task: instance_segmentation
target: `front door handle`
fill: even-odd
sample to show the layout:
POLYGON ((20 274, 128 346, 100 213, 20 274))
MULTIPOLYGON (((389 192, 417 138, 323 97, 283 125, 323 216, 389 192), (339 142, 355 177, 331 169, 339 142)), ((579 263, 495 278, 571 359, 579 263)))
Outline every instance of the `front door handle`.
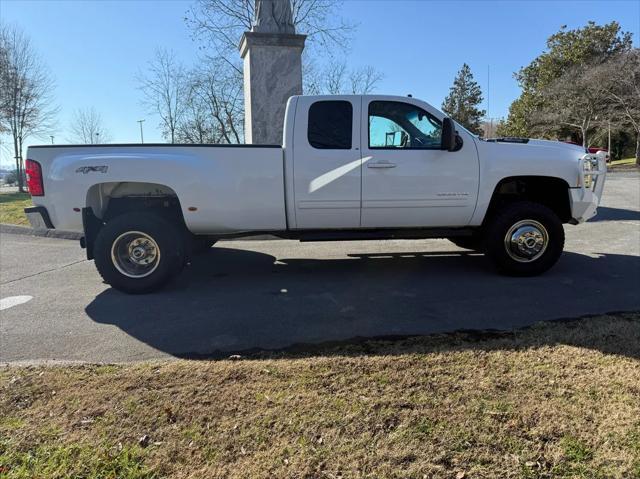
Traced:
POLYGON ((396 167, 396 164, 388 162, 377 162, 373 163, 368 163, 367 166, 369 168, 392 168, 396 167))

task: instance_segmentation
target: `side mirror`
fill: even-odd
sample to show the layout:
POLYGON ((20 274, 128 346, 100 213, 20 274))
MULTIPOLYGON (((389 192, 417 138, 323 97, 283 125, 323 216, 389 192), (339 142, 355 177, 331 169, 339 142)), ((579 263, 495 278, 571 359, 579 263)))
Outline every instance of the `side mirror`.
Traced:
POLYGON ((442 132, 441 149, 448 151, 455 151, 456 147, 456 137, 455 124, 451 118, 447 117, 443 119, 442 128, 442 132))

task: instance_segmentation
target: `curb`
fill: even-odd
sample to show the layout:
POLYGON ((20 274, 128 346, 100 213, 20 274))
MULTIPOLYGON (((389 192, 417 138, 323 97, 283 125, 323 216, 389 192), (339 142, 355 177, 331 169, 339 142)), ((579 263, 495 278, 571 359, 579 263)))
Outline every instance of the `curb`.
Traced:
POLYGON ((7 234, 13 234, 35 236, 54 238, 72 240, 79 240, 84 234, 77 232, 53 229, 34 229, 29 227, 0 223, 0 233, 7 234))
POLYGON ((633 164, 629 165, 607 165, 607 172, 617 173, 620 172, 636 172, 640 171, 640 166, 633 164))

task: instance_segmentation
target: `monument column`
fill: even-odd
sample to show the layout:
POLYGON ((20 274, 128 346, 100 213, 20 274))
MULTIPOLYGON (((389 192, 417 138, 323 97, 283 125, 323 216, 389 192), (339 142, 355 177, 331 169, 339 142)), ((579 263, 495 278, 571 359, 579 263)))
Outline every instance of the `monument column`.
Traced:
POLYGON ((255 19, 251 31, 245 32, 240 43, 240 53, 244 63, 245 142, 249 144, 282 144, 283 125, 286 103, 289 97, 302 94, 302 72, 301 57, 307 35, 296 34, 292 21, 291 8, 289 0, 255 0, 255 19))

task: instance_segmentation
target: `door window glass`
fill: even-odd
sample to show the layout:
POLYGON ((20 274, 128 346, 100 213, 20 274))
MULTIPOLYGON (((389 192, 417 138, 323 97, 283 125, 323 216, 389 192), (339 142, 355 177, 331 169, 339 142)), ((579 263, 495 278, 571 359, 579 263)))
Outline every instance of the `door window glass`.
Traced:
POLYGON ((312 104, 309 109, 308 126, 308 141, 311 146, 318 149, 351 149, 352 141, 353 107, 351 103, 347 101, 319 101, 312 104))
POLYGON ((369 148, 376 148, 437 149, 441 148, 442 123, 432 115, 417 106, 402 102, 386 101, 374 101, 369 104, 369 148))

